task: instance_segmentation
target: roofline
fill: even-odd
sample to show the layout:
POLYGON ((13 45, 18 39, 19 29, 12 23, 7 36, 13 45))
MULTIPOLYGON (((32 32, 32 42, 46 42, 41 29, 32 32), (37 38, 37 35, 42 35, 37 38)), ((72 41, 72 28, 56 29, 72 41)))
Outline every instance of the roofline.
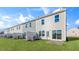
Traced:
POLYGON ((42 16, 39 17, 33 20, 26 22, 19 24, 13 26, 5 29, 4 30, 15 27, 23 24, 31 22, 42 19, 43 18, 53 15, 63 12, 67 11, 65 10, 67 9, 63 9, 57 12, 53 13, 52 13, 42 16))

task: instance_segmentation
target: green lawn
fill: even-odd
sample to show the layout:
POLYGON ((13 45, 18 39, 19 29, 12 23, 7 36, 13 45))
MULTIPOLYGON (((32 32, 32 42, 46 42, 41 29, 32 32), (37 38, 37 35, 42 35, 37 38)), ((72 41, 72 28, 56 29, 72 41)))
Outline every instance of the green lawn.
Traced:
POLYGON ((28 41, 20 39, 19 40, 11 39, 4 38, 0 38, 0 50, 3 51, 72 51, 70 50, 75 51, 77 50, 78 52, 79 48, 79 38, 69 38, 69 41, 64 43, 64 45, 57 45, 48 43, 48 41, 44 40, 28 41))

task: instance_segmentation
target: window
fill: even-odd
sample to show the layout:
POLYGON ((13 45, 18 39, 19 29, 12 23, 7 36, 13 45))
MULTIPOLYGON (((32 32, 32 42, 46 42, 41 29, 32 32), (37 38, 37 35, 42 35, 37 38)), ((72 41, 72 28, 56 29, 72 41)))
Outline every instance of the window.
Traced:
POLYGON ((17 28, 18 30, 18 25, 17 28))
POLYGON ((49 37, 49 31, 47 31, 47 37, 49 37))
POLYGON ((44 31, 39 31, 39 36, 45 36, 45 31, 43 30, 44 31))
POLYGON ((18 26, 18 29, 20 29, 20 26, 18 26))
POLYGON ((17 29, 20 29, 20 26, 17 26, 17 29))
POLYGON ((45 31, 43 29, 42 34, 42 36, 45 36, 45 31))
POLYGON ((27 29, 27 24, 25 26, 27 29))
POLYGON ((53 30, 52 33, 53 39, 56 39, 56 30, 53 30))
POLYGON ((41 36, 41 31, 39 31, 39 36, 41 36))
POLYGON ((30 26, 31 28, 31 24, 30 22, 30 26))
POLYGON ((55 15, 55 22, 59 22, 59 15, 55 15))
POLYGON ((62 33, 62 31, 60 30, 53 30, 52 33, 52 38, 55 39, 61 39, 62 33))
POLYGON ((11 29, 14 30, 14 29, 15 28, 11 29))
POLYGON ((57 30, 57 39, 61 39, 61 30, 57 30))
POLYGON ((42 25, 44 25, 44 19, 42 19, 41 22, 42 25))

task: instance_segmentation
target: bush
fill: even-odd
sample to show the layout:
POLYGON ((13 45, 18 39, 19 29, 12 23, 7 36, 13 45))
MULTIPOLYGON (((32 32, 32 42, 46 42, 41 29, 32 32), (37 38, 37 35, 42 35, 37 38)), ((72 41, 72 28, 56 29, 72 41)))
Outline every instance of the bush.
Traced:
POLYGON ((66 41, 78 40, 79 40, 79 37, 68 37, 67 36, 66 41))

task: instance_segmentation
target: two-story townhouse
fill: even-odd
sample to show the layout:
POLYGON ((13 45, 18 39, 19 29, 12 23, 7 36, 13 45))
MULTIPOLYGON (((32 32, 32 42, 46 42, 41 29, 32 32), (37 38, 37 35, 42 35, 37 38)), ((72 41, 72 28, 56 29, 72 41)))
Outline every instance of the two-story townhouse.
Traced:
POLYGON ((37 18, 33 20, 20 24, 17 25, 4 30, 4 34, 15 34, 13 33, 19 34, 17 33, 21 34, 25 34, 23 35, 25 36, 27 40, 31 38, 32 39, 33 39, 38 36, 40 37, 38 38, 49 40, 61 41, 65 41, 66 39, 66 9, 61 9, 61 10, 47 15, 40 17, 37 18))

